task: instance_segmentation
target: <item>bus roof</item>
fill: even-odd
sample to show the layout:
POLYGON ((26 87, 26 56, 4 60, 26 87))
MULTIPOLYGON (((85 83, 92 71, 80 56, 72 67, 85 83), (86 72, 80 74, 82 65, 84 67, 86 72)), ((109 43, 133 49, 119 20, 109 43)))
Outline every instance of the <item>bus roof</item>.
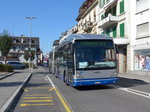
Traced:
POLYGON ((107 40, 113 40, 112 37, 104 36, 106 35, 92 34, 72 34, 68 36, 67 36, 65 40, 64 40, 59 44, 60 46, 59 47, 64 45, 74 40, 102 40, 100 39, 104 40, 102 39, 107 40))

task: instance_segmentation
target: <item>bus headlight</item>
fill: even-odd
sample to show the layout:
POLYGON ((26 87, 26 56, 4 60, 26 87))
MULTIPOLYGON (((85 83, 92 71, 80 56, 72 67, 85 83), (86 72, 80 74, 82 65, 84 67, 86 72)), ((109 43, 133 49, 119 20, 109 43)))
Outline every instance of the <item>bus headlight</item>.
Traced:
POLYGON ((79 74, 78 74, 76 75, 77 79, 85 78, 81 75, 79 74))
POLYGON ((115 72, 111 75, 113 76, 117 76, 117 73, 115 72))

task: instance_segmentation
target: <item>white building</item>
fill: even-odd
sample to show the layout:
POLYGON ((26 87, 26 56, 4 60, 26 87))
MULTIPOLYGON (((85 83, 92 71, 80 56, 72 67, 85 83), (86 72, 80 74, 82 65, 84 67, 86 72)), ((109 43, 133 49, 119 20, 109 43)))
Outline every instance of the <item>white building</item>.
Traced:
POLYGON ((98 17, 99 15, 98 28, 98 33, 100 34, 104 34, 110 36, 114 38, 114 41, 117 46, 118 50, 118 56, 119 72, 123 73, 127 71, 128 70, 127 65, 128 62, 127 61, 128 54, 127 53, 129 44, 130 36, 130 22, 129 18, 130 14, 129 12, 130 8, 128 8, 129 6, 129 0, 99 0, 99 12, 98 17))
POLYGON ((79 14, 76 20, 79 23, 72 28, 72 33, 85 33, 102 34, 110 36, 114 38, 114 41, 118 49, 118 56, 117 54, 118 59, 119 71, 121 73, 130 72, 141 73, 138 71, 142 71, 142 75, 144 73, 148 74, 150 70, 150 0, 85 0, 85 1, 79 9, 79 14))
POLYGON ((150 0, 127 0, 130 1, 130 47, 129 45, 130 50, 129 52, 130 54, 129 59, 129 63, 131 63, 132 64, 128 64, 130 71, 136 72, 141 74, 142 71, 142 74, 150 74, 150 73, 146 71, 150 71, 150 0))

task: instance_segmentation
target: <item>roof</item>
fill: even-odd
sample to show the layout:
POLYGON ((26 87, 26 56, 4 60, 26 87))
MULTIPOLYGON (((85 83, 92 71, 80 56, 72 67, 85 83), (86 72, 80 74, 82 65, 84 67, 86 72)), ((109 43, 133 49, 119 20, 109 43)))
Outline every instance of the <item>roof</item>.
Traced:
POLYGON ((99 40, 103 39, 108 40, 113 40, 112 37, 104 36, 106 35, 92 34, 72 34, 68 36, 67 36, 65 40, 60 43, 60 47, 74 40, 99 40))

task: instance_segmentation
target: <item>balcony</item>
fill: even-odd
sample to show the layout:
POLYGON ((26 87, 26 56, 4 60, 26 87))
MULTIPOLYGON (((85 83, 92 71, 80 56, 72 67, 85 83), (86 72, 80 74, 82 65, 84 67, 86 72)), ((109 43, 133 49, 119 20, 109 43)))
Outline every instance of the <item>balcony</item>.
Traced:
POLYGON ((78 28, 77 25, 72 29, 72 33, 77 33, 78 32, 78 28))
POLYGON ((86 31, 87 31, 93 28, 93 23, 89 21, 87 22, 83 25, 83 30, 86 31))
POLYGON ((120 45, 125 45, 129 44, 129 39, 126 37, 123 38, 121 37, 117 38, 115 38, 113 39, 115 44, 120 45))
POLYGON ((115 16, 110 15, 112 14, 108 14, 108 17, 105 18, 99 22, 98 26, 99 28, 103 28, 104 29, 112 26, 113 25, 118 23, 119 19, 119 17, 115 16))
POLYGON ((118 0, 109 0, 104 6, 104 8, 105 10, 114 5, 115 4, 117 4, 118 0))

